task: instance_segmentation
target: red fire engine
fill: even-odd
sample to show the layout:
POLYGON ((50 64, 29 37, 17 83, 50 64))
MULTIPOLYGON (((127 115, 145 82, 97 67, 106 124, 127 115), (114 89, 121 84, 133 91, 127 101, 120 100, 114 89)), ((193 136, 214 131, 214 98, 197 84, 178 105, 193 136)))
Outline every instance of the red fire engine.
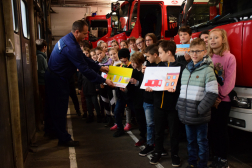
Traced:
MULTIPOLYGON (((251 45, 252 43, 252 1, 244 0, 231 0, 233 1, 225 0, 187 0, 187 3, 184 7, 183 15, 181 24, 185 24, 190 26, 193 31, 192 38, 198 37, 199 33, 204 30, 210 30, 216 28, 225 29, 227 33, 230 47, 230 52, 235 55, 236 59, 237 67, 236 82, 236 86, 234 90, 237 92, 238 98, 234 104, 235 107, 232 107, 229 120, 229 125, 236 128, 252 132, 252 111, 251 107, 252 101, 252 70, 251 66, 252 60, 252 55, 251 57, 252 49, 251 45)), ((180 42, 178 35, 173 39, 178 45, 180 42)))
MULTIPOLYGON (((144 37, 148 33, 154 33, 158 39, 169 39, 174 37, 177 33, 178 28, 177 23, 178 17, 181 10, 181 5, 184 0, 158 0, 128 0, 123 2, 120 8, 112 6, 112 12, 107 15, 107 19, 108 26, 106 26, 108 30, 106 36, 101 36, 89 37, 89 42, 90 40, 95 48, 98 41, 102 40, 108 43, 108 46, 110 46, 112 40, 116 40, 119 42, 127 39, 132 36, 137 37, 144 37)), ((87 17, 87 19, 90 24, 90 31, 92 30, 93 24, 99 20, 104 20, 104 28, 105 26, 105 16, 96 16, 94 17, 87 17)), ((97 23, 94 27, 99 27, 97 23)), ((119 5, 117 3, 113 5, 119 5)))

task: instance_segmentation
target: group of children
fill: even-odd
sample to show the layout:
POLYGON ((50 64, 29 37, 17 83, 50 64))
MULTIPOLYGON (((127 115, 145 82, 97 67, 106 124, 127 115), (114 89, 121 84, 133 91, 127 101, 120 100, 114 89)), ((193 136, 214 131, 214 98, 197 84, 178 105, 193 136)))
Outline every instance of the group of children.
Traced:
POLYGON ((107 126, 112 126, 109 130, 115 130, 114 137, 121 136, 130 129, 130 114, 135 116, 137 120, 141 138, 134 146, 141 146, 146 144, 145 148, 138 154, 141 156, 146 156, 151 153, 152 157, 150 163, 157 164, 161 157, 168 154, 163 146, 164 142, 164 131, 168 124, 170 138, 172 166, 177 167, 181 166, 181 160, 178 155, 179 151, 179 124, 184 123, 186 132, 188 155, 188 167, 201 168, 211 167, 212 168, 224 168, 228 167, 227 157, 228 143, 227 127, 228 117, 231 107, 230 99, 228 95, 235 86, 236 70, 236 61, 234 56, 229 51, 229 47, 227 37, 225 30, 219 29, 214 29, 209 32, 205 31, 200 34, 199 38, 191 39, 192 32, 189 27, 181 27, 178 32, 179 37, 182 44, 190 44, 190 52, 180 55, 176 55, 176 45, 173 41, 161 40, 157 41, 155 34, 149 33, 143 38, 137 38, 132 37, 125 41, 120 41, 120 47, 118 41, 112 41, 109 51, 106 42, 101 42, 97 48, 91 50, 83 48, 85 55, 95 61, 102 66, 117 66, 134 69, 129 83, 126 88, 110 88, 105 85, 96 86, 90 82, 82 75, 80 82, 82 82, 79 88, 81 91, 81 86, 87 101, 88 111, 88 121, 93 121, 94 116, 93 111, 93 105, 97 114, 97 121, 101 122, 105 115, 100 109, 103 105, 106 116, 107 126), (153 91, 150 87, 145 90, 140 89, 145 71, 149 67, 180 67, 181 69, 176 89, 170 89, 167 91, 153 91), (209 157, 209 143, 214 156, 214 161, 209 165, 207 165, 209 157), (122 118, 126 108, 126 126, 123 127, 122 118), (99 93, 100 103, 100 107, 97 98, 97 93, 99 93), (114 116, 115 124, 111 115, 111 111, 114 116), (222 83, 217 82, 216 78, 221 80, 222 83))

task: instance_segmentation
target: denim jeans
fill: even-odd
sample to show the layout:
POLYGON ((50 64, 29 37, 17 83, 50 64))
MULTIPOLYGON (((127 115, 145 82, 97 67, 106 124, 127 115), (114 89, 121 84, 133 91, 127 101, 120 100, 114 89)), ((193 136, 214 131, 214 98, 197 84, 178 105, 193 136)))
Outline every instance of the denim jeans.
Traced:
POLYGON ((147 130, 147 144, 149 145, 153 145, 154 143, 155 137, 154 139, 155 132, 154 117, 154 106, 153 104, 149 104, 145 102, 144 101, 143 106, 145 113, 146 118, 147 130))
POLYGON ((130 109, 133 112, 131 113, 135 113, 134 105, 133 104, 132 100, 130 100, 118 99, 116 103, 115 109, 114 110, 114 114, 116 122, 118 129, 122 129, 124 128, 122 122, 122 115, 124 112, 124 110, 126 105, 127 103, 127 105, 130 109))
POLYGON ((198 163, 198 168, 207 168, 208 156, 209 155, 208 150, 209 150, 208 145, 207 132, 208 128, 208 124, 206 123, 198 125, 185 125, 187 138, 188 144, 187 146, 188 152, 189 157, 188 160, 189 165, 192 165, 197 166, 197 162, 199 156, 200 160, 198 163))

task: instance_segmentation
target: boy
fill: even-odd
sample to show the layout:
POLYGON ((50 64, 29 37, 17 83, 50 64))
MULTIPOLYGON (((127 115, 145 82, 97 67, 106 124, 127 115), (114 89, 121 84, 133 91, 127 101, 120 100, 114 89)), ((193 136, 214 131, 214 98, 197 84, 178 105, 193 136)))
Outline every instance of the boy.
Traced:
MULTIPOLYGON (((179 124, 178 113, 175 108, 177 100, 179 96, 181 79, 181 73, 180 73, 176 88, 177 89, 173 89, 166 91, 161 92, 159 91, 154 91, 154 107, 155 129, 155 151, 153 152, 153 156, 150 162, 152 164, 156 164, 160 159, 163 148, 164 136, 164 131, 168 120, 168 122, 170 137, 171 152, 172 166, 179 167, 181 161, 178 155, 179 145, 179 124)), ((183 70, 183 65, 175 60, 176 44, 172 41, 163 40, 159 44, 158 48, 159 56, 162 61, 166 63, 165 65, 159 65, 157 66, 170 67, 181 67, 183 70)))
MULTIPOLYGON (((124 133, 124 128, 122 122, 122 114, 126 105, 130 108, 133 113, 135 113, 134 106, 133 102, 135 85, 130 83, 129 83, 126 88, 116 88, 117 102, 114 110, 114 114, 117 126, 117 130, 113 135, 114 137, 118 137, 123 135, 125 132, 124 133)), ((124 49, 119 50, 118 54, 119 58, 122 63, 122 67, 128 68, 132 68, 130 61, 129 63, 130 54, 129 50, 125 48, 122 48, 124 49)), ((136 78, 135 75, 137 70, 133 70, 132 77, 132 78, 136 78)))
POLYGON ((208 141, 207 137, 208 123, 211 118, 211 113, 210 109, 218 96, 218 86, 214 72, 214 67, 211 58, 207 55, 206 46, 204 40, 197 38, 191 42, 190 47, 190 54, 192 61, 188 63, 187 68, 183 71, 182 75, 181 84, 181 89, 179 97, 177 104, 178 114, 179 112, 179 118, 185 125, 188 144, 187 148, 189 157, 187 162, 189 163, 188 168, 193 167, 203 168, 207 167, 208 157, 208 141), (197 165, 198 156, 200 160, 197 165))
MULTIPOLYGON (((180 40, 182 44, 190 44, 191 34, 192 36, 192 31, 189 26, 182 26, 178 31, 178 33, 180 40)), ((176 55, 178 62, 182 63, 185 67, 191 60, 191 58, 189 54, 187 53, 183 54, 185 55, 176 55)))
POLYGON ((136 38, 134 37, 130 37, 128 40, 129 47, 130 51, 130 56, 136 52, 137 50, 138 52, 138 49, 136 43, 136 38))
MULTIPOLYGON (((145 112, 147 128, 147 144, 144 150, 143 150, 138 154, 141 156, 146 156, 151 152, 154 150, 154 145, 155 137, 154 139, 155 131, 154 116, 153 93, 151 93, 147 91, 145 91, 144 94, 143 107, 145 112)), ((144 52, 145 52, 146 57, 147 61, 148 61, 146 66, 149 67, 151 66, 164 65, 164 63, 162 63, 160 58, 158 55, 158 47, 154 44, 152 44, 147 47, 144 52)), ((144 72, 144 71, 146 67, 143 67, 143 74, 144 72)), ((143 145, 140 141, 136 146, 139 144, 143 145)))

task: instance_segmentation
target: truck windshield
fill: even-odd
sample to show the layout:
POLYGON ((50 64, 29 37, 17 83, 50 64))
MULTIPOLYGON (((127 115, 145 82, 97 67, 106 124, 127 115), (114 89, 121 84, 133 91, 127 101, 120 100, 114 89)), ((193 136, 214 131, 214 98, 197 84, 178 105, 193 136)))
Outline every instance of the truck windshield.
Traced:
POLYGON ((187 19, 187 25, 188 25, 192 28, 208 26, 211 24, 223 22, 233 22, 238 20, 242 20, 252 18, 252 1, 250 0, 231 0, 233 1, 227 0, 209 0, 208 2, 202 3, 193 2, 192 8, 189 8, 189 16, 187 19))
POLYGON ((108 30, 108 24, 107 20, 91 20, 89 30, 90 28, 89 39, 91 41, 96 41, 107 34, 108 30))

